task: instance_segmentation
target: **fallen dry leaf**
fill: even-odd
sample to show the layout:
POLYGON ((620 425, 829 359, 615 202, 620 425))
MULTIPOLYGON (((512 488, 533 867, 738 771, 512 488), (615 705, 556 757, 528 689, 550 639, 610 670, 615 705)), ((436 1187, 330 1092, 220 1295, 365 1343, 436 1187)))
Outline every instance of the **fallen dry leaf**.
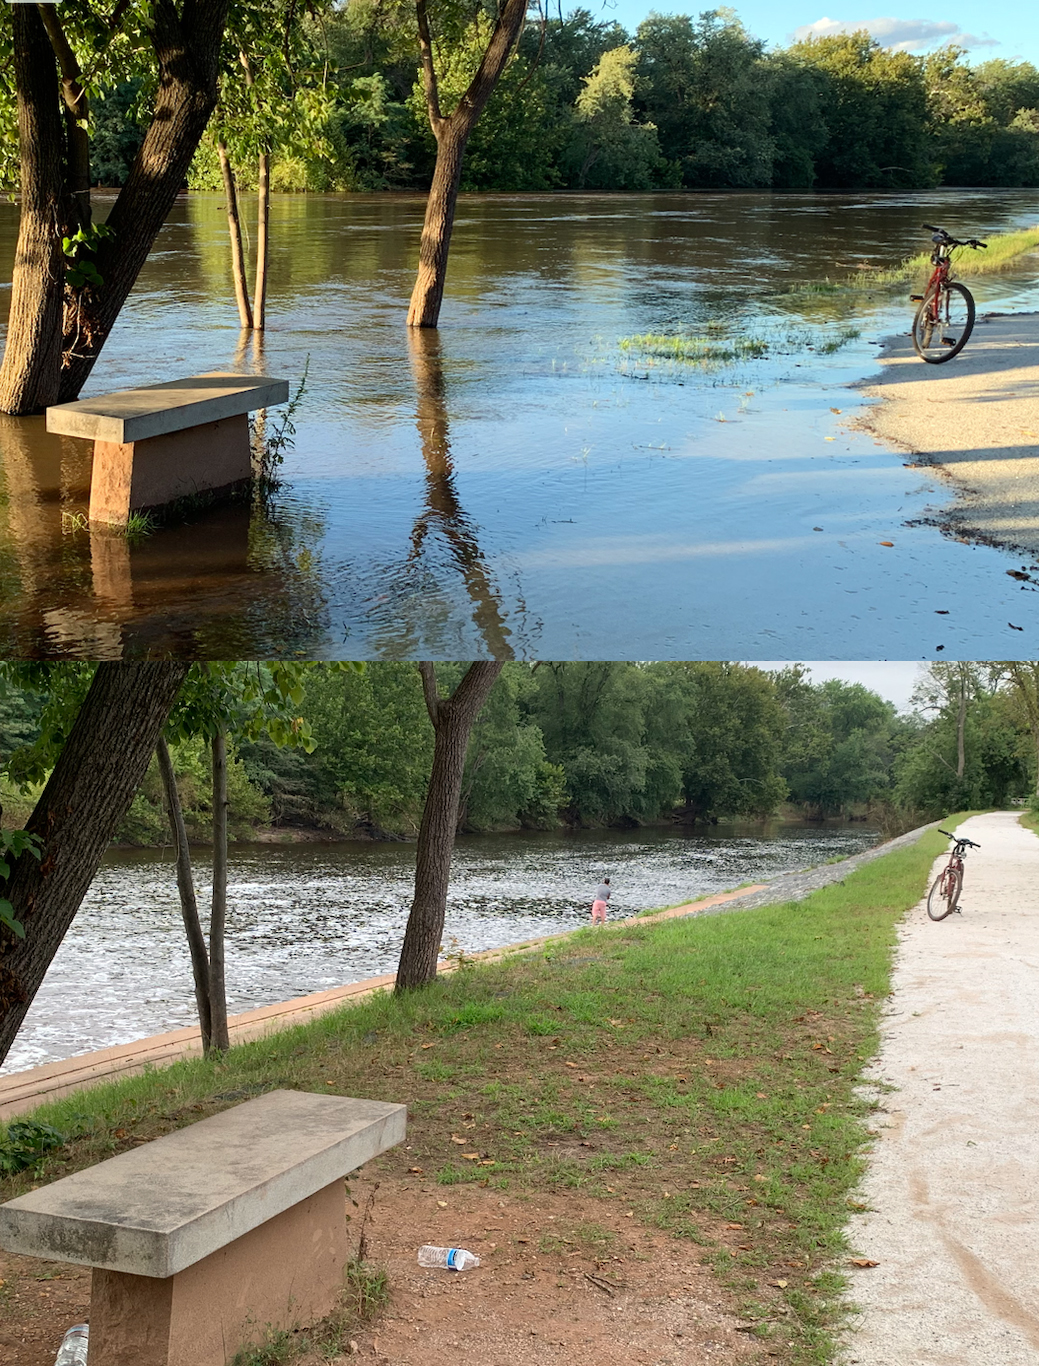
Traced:
POLYGON ((880 1265, 878 1261, 865 1258, 851 1258, 849 1261, 851 1265, 863 1268, 871 1268, 880 1265))
POLYGON ((890 541, 882 541, 878 543, 883 546, 889 547, 893 547, 894 543, 890 541))
POLYGON ((783 1289, 787 1288, 788 1282, 784 1279, 778 1279, 768 1283, 777 1288, 783 1289))

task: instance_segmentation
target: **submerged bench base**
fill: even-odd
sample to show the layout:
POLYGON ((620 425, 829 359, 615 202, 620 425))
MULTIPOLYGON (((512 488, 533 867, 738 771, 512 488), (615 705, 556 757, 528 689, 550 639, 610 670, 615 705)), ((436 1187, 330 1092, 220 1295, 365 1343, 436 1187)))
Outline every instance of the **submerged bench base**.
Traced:
POLYGON ((348 1261, 345 1185, 340 1179, 170 1278, 156 1278, 96 1268, 92 1271, 89 1356, 101 1366, 226 1366, 241 1347, 262 1343, 269 1329, 286 1330, 314 1324, 333 1311, 348 1261))
POLYGON ((92 522, 124 527, 132 512, 154 508, 200 493, 229 493, 251 479, 252 471, 248 415, 240 414, 205 424, 126 443, 95 440, 89 515, 92 522))

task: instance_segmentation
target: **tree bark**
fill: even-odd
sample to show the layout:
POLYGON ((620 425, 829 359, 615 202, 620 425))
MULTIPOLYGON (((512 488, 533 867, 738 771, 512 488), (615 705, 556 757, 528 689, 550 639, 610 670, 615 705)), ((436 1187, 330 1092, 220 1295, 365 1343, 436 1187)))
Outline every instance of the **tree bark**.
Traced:
POLYGON ((61 73, 61 90, 66 130, 66 152, 67 160, 66 189, 67 201, 66 226, 73 231, 91 224, 91 184, 90 161, 89 106, 87 94, 81 82, 82 71, 53 4, 41 3, 37 7, 61 73))
POLYGON ((189 666, 179 661, 100 664, 50 777, 25 828, 42 842, 41 860, 22 854, 14 864, 5 892, 25 930, 24 940, 0 928, 0 1063, 5 1058, 43 978, 76 913, 114 833, 136 793, 189 666))
POLYGON ((176 875, 182 915, 192 966, 195 994, 204 1054, 210 1051, 212 1030, 210 1003, 209 960, 204 934, 201 927, 193 878, 191 859, 178 789, 169 749, 164 737, 160 736, 156 749, 176 855, 176 875))
POLYGON ((428 116, 437 144, 437 156, 421 238, 417 279, 411 298, 407 321, 409 326, 435 328, 438 324, 445 282, 451 236, 465 150, 469 136, 500 77, 520 35, 529 0, 505 0, 477 72, 453 113, 448 118, 442 114, 426 0, 416 0, 422 77, 428 116))
POLYGON ((9 322, 0 379, 0 410, 17 415, 34 413, 57 401, 60 385, 65 257, 62 249, 65 185, 65 142, 54 57, 42 20, 35 6, 20 3, 10 9, 14 35, 13 68, 17 93, 21 196, 20 219, 13 274, 9 322))
POLYGON ((967 710, 967 682, 966 665, 960 663, 958 667, 959 683, 959 699, 957 725, 957 763, 956 776, 959 781, 963 779, 965 768, 965 726, 967 710))
POLYGON ((242 328, 251 330, 254 324, 245 271, 241 227, 235 179, 225 143, 222 138, 217 138, 217 147, 226 198, 233 278, 237 305, 242 328))
MULTIPOLYGON (((113 234, 100 243, 93 258, 104 285, 86 292, 81 316, 79 341, 74 354, 66 354, 59 392, 60 402, 76 400, 173 205, 218 98, 219 57, 229 0, 184 0, 179 14, 174 0, 154 0, 150 36, 159 62, 159 79, 152 120, 125 183, 106 222, 113 234)), ((76 337, 76 328, 66 319, 66 343, 76 337)))
POLYGON ((415 890, 401 953, 395 989, 398 993, 436 980, 437 960, 443 932, 452 857, 457 827, 460 795, 467 748, 472 729, 487 697, 503 666, 502 662, 484 661, 472 663, 451 698, 439 698, 434 665, 427 662, 419 663, 426 703, 434 731, 434 755, 417 844, 415 890))
POLYGON ((225 1050, 229 1047, 225 979, 225 933, 228 843, 227 830, 227 811, 228 807, 226 734, 219 728, 212 738, 213 879, 209 948, 209 992, 211 1019, 211 1043, 214 1050, 225 1050))
POLYGON ((258 173, 257 237, 256 269, 254 295, 254 316, 256 329, 262 331, 265 327, 265 317, 269 256, 269 187, 270 157, 268 151, 264 150, 259 154, 258 173))

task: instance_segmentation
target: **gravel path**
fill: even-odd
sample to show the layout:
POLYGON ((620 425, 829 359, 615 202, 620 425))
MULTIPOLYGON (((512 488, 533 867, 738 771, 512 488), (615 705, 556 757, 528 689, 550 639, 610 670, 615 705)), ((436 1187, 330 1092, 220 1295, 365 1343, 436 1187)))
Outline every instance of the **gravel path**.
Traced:
POLYGON ((897 849, 917 842, 924 832, 935 827, 937 822, 921 827, 840 861, 782 875, 772 880, 764 889, 733 898, 722 904, 695 912, 700 916, 720 914, 761 906, 801 900, 816 890, 840 881, 859 867, 897 849))
POLYGON ((929 365, 916 358, 909 334, 890 339, 879 354, 884 373, 864 384, 867 395, 882 399, 856 423, 935 467, 950 479, 958 496, 954 506, 939 513, 942 524, 958 535, 1023 550, 1033 559, 1039 554, 1039 313, 981 317, 962 354, 943 365, 929 365))
POLYGON ((959 829, 982 845, 967 857, 962 914, 932 924, 922 901, 903 922, 881 1055, 873 1070, 881 1105, 879 1136, 862 1189, 869 1211, 852 1219, 850 1234, 855 1250, 879 1265, 853 1272, 852 1298, 862 1309, 860 1324, 847 1343, 846 1361, 861 1366, 1031 1366, 1039 1362, 1039 1124, 1035 1118, 1039 1084, 1039 839, 1008 812, 973 817, 959 829))

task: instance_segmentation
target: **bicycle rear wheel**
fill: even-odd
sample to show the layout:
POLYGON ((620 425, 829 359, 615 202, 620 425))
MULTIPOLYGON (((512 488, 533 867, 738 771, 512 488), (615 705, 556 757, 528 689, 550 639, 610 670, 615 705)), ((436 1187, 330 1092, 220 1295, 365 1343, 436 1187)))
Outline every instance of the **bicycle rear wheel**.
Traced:
POLYGON ((942 289, 929 292, 920 305, 914 318, 912 334, 914 347, 918 355, 927 363, 936 364, 944 363, 960 353, 969 338, 975 321, 975 305, 973 297, 964 285, 954 282, 942 289))
POLYGON ((927 906, 928 916, 934 921, 940 921, 948 916, 957 906, 962 886, 962 874, 959 870, 947 867, 935 880, 928 895, 927 906))

